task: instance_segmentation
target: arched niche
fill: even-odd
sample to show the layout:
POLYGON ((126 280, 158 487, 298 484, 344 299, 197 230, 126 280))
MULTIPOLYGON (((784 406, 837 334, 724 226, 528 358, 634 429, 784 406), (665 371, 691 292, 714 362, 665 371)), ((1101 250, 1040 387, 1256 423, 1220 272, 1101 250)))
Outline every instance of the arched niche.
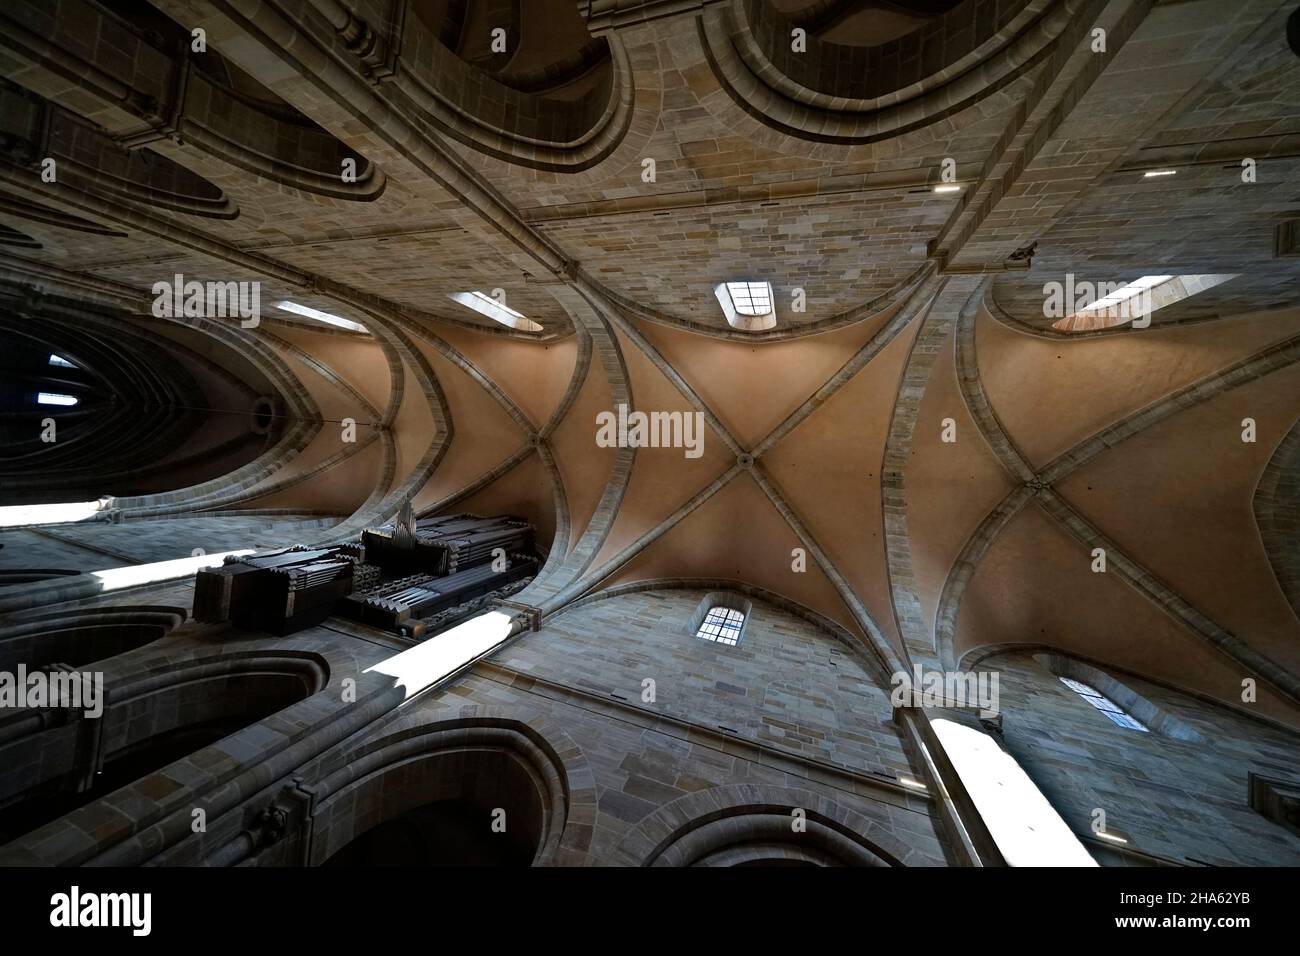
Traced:
POLYGON ((556 860, 568 811, 568 781, 562 762, 536 732, 515 721, 499 720, 484 724, 471 721, 437 725, 379 741, 312 785, 317 795, 306 859, 311 865, 352 866, 407 865, 548 865, 556 860))
POLYGON ((78 667, 130 651, 160 639, 185 620, 187 613, 184 609, 158 606, 96 608, 69 612, 60 610, 0 631, 0 670, 13 670, 20 662, 30 669, 61 665, 78 667))
MULTIPOLYGON (((0 719, 0 793, 0 846, 20 837, 269 718, 317 692, 329 679, 324 660, 313 654, 257 653, 186 663, 150 671, 103 690, 107 699, 100 717, 86 717, 83 710, 48 708, 39 711, 19 710, 0 719)), ((163 780, 161 793, 177 784, 163 780)))
POLYGON ((895 842, 865 817, 825 797, 806 790, 765 786, 729 785, 685 795, 659 809, 624 838, 615 854, 622 865, 668 867, 703 866, 902 866, 906 848, 882 844, 895 842))

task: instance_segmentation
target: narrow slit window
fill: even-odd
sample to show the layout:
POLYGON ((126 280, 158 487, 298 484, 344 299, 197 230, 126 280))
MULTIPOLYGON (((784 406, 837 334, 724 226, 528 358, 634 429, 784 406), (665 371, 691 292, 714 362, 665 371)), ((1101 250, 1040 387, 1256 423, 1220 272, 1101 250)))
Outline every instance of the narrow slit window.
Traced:
POLYGON ((363 333, 368 331, 365 326, 347 319, 290 301, 282 301, 277 304, 277 308, 290 313, 313 319, 320 322, 342 328, 363 333))
POLYGON ((1118 726, 1143 732, 1149 732, 1148 728, 1131 716, 1111 700, 1091 686, 1067 677, 1059 677, 1063 683, 1118 726))
POLYGON ((72 406, 78 404, 78 399, 71 395, 57 393, 39 392, 37 398, 38 403, 43 405, 72 406))
POLYGON ((746 616, 741 611, 721 606, 715 606, 709 610, 696 633, 697 637, 714 642, 734 646, 738 642, 746 616))
POLYGON ((508 327, 525 332, 543 332, 543 326, 495 298, 480 291, 474 291, 449 294, 449 298, 456 302, 508 327))
POLYGON ((48 361, 48 365, 72 369, 77 367, 74 364, 58 354, 50 354, 48 361))

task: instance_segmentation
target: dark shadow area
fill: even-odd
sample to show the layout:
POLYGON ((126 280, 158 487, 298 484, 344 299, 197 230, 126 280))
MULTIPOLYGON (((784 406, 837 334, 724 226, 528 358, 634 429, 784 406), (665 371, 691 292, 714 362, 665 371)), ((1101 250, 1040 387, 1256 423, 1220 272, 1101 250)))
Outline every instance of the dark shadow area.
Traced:
POLYGON ((425 805, 375 827, 347 845, 322 865, 329 867, 418 866, 530 866, 537 846, 527 835, 508 828, 506 832, 493 832, 492 809, 465 800, 453 799, 425 805))

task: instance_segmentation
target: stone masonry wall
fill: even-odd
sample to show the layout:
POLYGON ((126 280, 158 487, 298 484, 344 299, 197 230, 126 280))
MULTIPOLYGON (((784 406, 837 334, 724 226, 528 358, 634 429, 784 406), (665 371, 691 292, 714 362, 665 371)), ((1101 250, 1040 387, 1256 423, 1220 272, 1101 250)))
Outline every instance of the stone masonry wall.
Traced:
POLYGON ((1005 745, 1076 833, 1090 836, 1094 808, 1105 810, 1107 830, 1127 838, 1129 848, 1186 865, 1300 865, 1300 839, 1252 809, 1248 804, 1247 773, 1294 781, 1300 762, 1300 736, 1234 713, 1224 708, 1118 673, 1112 677, 1200 735, 1200 740, 1182 740, 1157 731, 1147 733, 1118 727, 1066 687, 1054 674, 1026 653, 988 658, 980 668, 999 668, 1005 745))

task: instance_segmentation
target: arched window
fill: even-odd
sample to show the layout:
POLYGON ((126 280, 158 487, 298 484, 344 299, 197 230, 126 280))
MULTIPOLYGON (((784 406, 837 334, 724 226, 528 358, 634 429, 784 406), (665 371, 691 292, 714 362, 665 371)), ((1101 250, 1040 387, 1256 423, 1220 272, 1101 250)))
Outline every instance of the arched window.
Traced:
POLYGON ((696 631, 696 636, 714 642, 733 646, 738 643, 745 620, 745 614, 737 609, 720 606, 715 606, 710 608, 696 631))
POLYGON ((1148 733, 1148 728, 1131 716, 1111 700, 1091 686, 1068 677, 1060 676, 1059 680, 1112 721, 1119 726, 1148 733))

